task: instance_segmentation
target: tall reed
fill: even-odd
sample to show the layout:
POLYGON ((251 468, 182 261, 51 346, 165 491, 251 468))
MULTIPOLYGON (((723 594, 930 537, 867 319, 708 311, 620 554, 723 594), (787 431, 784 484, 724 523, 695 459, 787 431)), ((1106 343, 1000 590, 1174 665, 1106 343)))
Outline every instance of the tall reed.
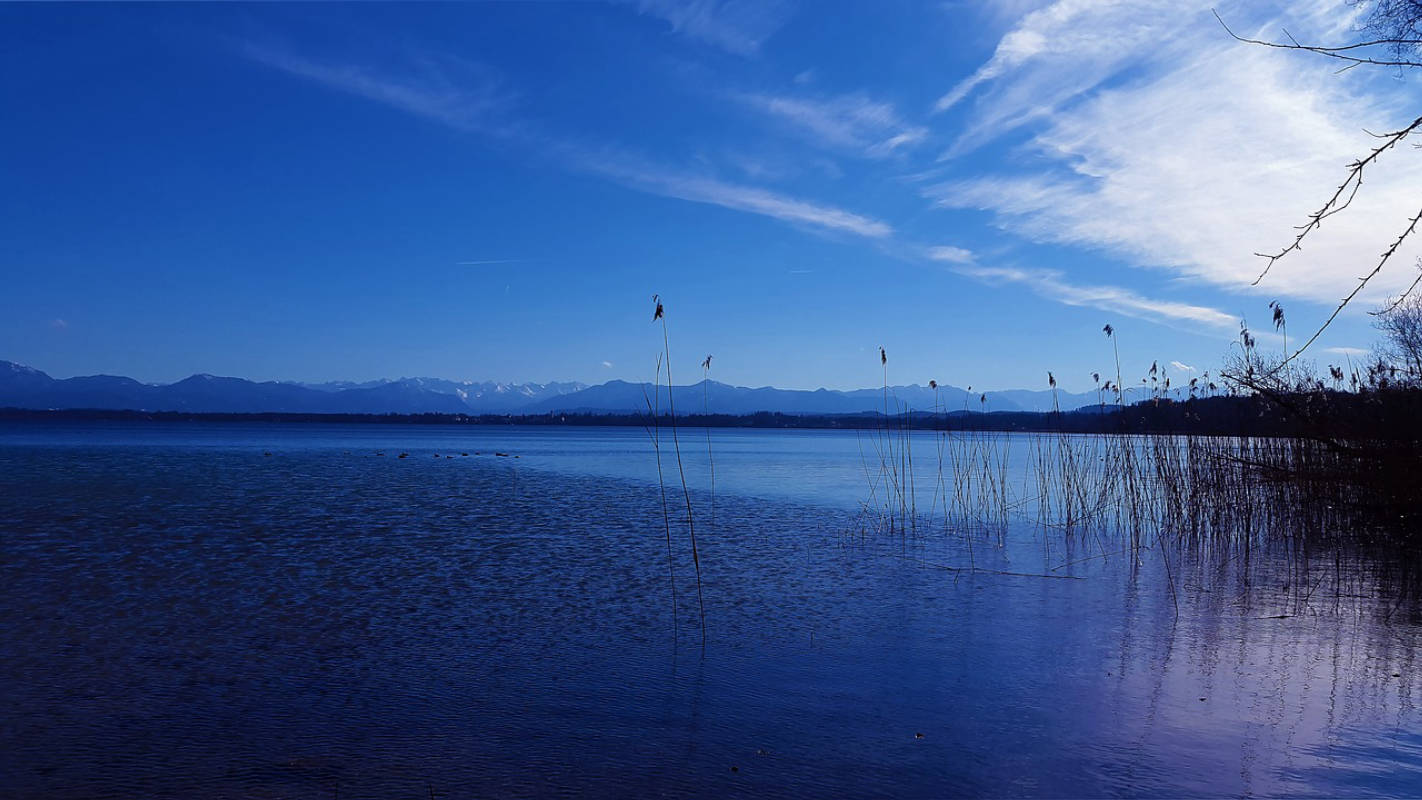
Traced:
POLYGON ((668 383, 668 409, 675 454, 685 503, 687 523, 695 573, 702 643, 705 644, 706 626, 703 591, 698 549, 695 531, 694 516, 679 445, 674 402, 674 384, 671 369, 671 359, 668 328, 663 305, 658 295, 653 295, 655 306, 653 322, 660 321, 664 340, 664 354, 668 383))
MULTIPOLYGON (((678 605, 670 518, 660 445, 660 378, 664 355, 658 354, 652 393, 649 398, 644 391, 644 397, 650 417, 650 426, 647 430, 654 449, 666 541, 670 588, 672 596, 673 630, 679 630, 678 605)), ((658 314, 662 307, 658 302, 658 314)))
POLYGON ((714 529, 715 523, 715 466, 712 448, 709 407, 709 373, 713 356, 708 354, 702 363, 703 373, 703 416, 706 423, 705 428, 707 443, 708 460, 710 481, 710 524, 714 529))

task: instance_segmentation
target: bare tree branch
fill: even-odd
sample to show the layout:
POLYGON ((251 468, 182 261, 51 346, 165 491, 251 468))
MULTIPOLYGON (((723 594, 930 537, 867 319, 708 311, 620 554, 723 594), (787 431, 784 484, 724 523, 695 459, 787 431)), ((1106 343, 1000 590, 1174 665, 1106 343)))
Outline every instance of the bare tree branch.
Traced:
POLYGON ((1299 250, 1305 238, 1320 226, 1323 220, 1348 208, 1361 186, 1364 168, 1371 164, 1385 152, 1422 127, 1422 117, 1418 117, 1405 128, 1381 135, 1369 134, 1385 140, 1383 144, 1375 148, 1364 158, 1350 164, 1345 180, 1321 208, 1310 215, 1307 224, 1298 227, 1300 231, 1291 244, 1280 251, 1272 254, 1255 253, 1268 260, 1266 266, 1251 285, 1258 285, 1277 261, 1292 252, 1299 250))
POLYGON ((1212 9, 1212 13, 1229 35, 1240 42, 1272 48, 1304 51, 1357 64, 1365 64, 1377 66, 1422 67, 1422 62, 1407 60, 1386 60, 1376 59, 1369 56, 1352 56, 1348 52, 1363 48, 1385 46, 1392 48, 1396 52, 1402 52, 1405 48, 1422 45, 1422 40, 1386 38, 1340 46, 1331 46, 1307 45, 1300 43, 1285 31, 1291 41, 1287 43, 1243 37, 1233 32, 1220 16, 1216 10, 1212 9))
MULTIPOLYGON (((1282 367, 1295 359, 1317 339, 1342 311, 1383 268, 1402 244, 1416 229, 1422 218, 1422 209, 1410 219, 1408 226, 1381 256, 1379 261, 1372 271, 1360 279, 1358 284, 1339 304, 1325 321, 1312 335, 1307 341, 1278 366, 1282 367)), ((1415 287, 1422 282, 1422 275, 1399 299, 1397 303, 1407 298, 1415 287)))
MULTIPOLYGON (((1378 38, 1342 45, 1332 46, 1303 44, 1285 29, 1283 33, 1288 42, 1279 42, 1242 37, 1233 32, 1214 8, 1212 13, 1228 35, 1240 42, 1270 48, 1304 51, 1347 62, 1340 72, 1362 65, 1422 68, 1422 62, 1407 57, 1422 50, 1422 0, 1353 0, 1356 5, 1373 6, 1366 28, 1378 38), (1384 59, 1368 55, 1369 48, 1389 49, 1396 58, 1384 59)), ((1323 205, 1310 215, 1291 243, 1275 254, 1255 253, 1268 261, 1251 285, 1258 285, 1269 273, 1276 262, 1293 252, 1301 250, 1303 241, 1321 226, 1322 221, 1349 208, 1361 188, 1364 170, 1397 144, 1422 128, 1422 116, 1405 127, 1385 134, 1366 133, 1383 141, 1364 157, 1349 164, 1345 179, 1323 205)), ((1422 210, 1418 211, 1392 244, 1381 255, 1377 263, 1339 303, 1328 317, 1300 347, 1281 361, 1269 374, 1277 373, 1309 348, 1344 310, 1383 269, 1422 221, 1422 210)), ((1420 273, 1418 277, 1383 313, 1396 307, 1409 298, 1422 282, 1420 273)))

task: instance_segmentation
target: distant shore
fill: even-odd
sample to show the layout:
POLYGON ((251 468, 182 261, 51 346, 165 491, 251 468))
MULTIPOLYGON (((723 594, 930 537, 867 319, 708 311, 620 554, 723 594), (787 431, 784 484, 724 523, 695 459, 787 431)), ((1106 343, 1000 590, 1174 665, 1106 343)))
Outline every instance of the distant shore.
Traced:
MULTIPOLYGON (((1263 436, 1288 434, 1288 420, 1274 413, 1264 414, 1257 399, 1213 397, 1179 403, 1166 400, 1123 406, 1104 405, 1063 412, 1025 412, 1021 411, 932 413, 919 411, 888 417, 878 413, 840 414, 790 414, 775 412, 741 414, 677 415, 675 424, 686 427, 873 430, 887 426, 920 430, 966 430, 1008 432, 1115 433, 1173 433, 1263 436)), ((653 425, 652 415, 644 413, 447 414, 442 413, 400 414, 301 413, 285 412, 200 412, 105 409, 40 409, 0 408, 0 421, 100 421, 225 422, 516 426, 620 426, 643 427, 653 425)), ((664 414, 656 418, 656 425, 672 425, 672 417, 664 414)))

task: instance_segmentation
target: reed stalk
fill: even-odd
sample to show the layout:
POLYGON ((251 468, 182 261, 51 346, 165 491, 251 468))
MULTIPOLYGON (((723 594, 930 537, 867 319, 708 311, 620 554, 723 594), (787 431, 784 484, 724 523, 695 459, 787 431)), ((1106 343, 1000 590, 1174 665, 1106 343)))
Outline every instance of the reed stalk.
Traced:
POLYGON ((685 503, 687 523, 695 573, 702 642, 704 648, 706 637, 706 625, 702 581, 692 505, 689 494, 679 442, 674 403, 674 385, 671 367, 671 359, 668 328, 663 305, 658 295, 654 295, 655 308, 653 321, 661 321, 664 343, 664 353, 668 383, 668 402, 669 418, 677 464, 685 503))

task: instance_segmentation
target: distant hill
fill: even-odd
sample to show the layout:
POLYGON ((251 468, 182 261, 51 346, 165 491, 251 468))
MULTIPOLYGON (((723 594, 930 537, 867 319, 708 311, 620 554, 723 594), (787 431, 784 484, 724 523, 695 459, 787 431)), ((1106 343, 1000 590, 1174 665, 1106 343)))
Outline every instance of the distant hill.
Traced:
POLYGON ((371 381, 362 383, 340 382, 295 384, 305 387, 331 393, 355 390, 376 389, 398 385, 409 391, 419 390, 439 394, 456 396, 467 406, 466 411, 474 413, 506 413, 522 409, 534 403, 555 398, 585 389, 587 385, 579 382, 525 383, 509 383, 464 381, 460 382, 443 379, 418 377, 371 381))
POLYGON ((71 409, 76 408, 202 412, 375 413, 468 413, 468 407, 457 396, 426 391, 399 384, 391 384, 329 392, 287 383, 249 381, 245 379, 201 374, 167 385, 145 384, 126 377, 92 376, 57 380, 40 371, 8 362, 0 362, 0 407, 71 409))
MULTIPOLYGON (((679 413, 749 414, 759 412, 824 415, 939 410, 946 412, 1048 411, 1055 407, 1052 391, 1014 390, 979 392, 947 385, 932 389, 918 384, 842 391, 739 387, 712 381, 676 387, 669 397, 667 387, 616 380, 594 386, 573 382, 507 384, 424 378, 309 384, 286 382, 256 382, 240 378, 199 374, 171 384, 147 384, 125 377, 103 375, 56 379, 37 369, 0 360, 0 407, 39 409, 100 409, 218 413, 282 412, 293 413, 425 414, 645 413, 650 398, 664 411, 670 399, 679 413)), ((1100 404, 1096 392, 1078 394, 1058 392, 1054 401, 1063 411, 1100 404)), ((1146 397, 1140 389, 1127 391, 1127 403, 1146 397)))
MULTIPOLYGON (((848 414, 878 412, 900 413, 908 407, 915 411, 972 412, 1073 410, 1079 408, 1114 404, 1114 398, 1092 392, 1078 393, 1020 390, 978 392, 941 384, 936 390, 917 384, 854 390, 789 390, 770 387, 746 388, 710 381, 676 387, 670 397, 679 413, 747 414, 766 411, 793 414, 848 414)), ((519 413, 566 412, 597 413, 641 413, 647 410, 649 400, 659 397, 662 410, 667 409, 667 387, 661 386, 659 395, 655 395, 650 384, 616 380, 527 405, 519 413)), ((1141 389, 1127 390, 1124 402, 1131 403, 1149 396, 1141 389)), ((1173 389, 1170 396, 1183 400, 1186 394, 1173 389)))
MULTIPOLYGON (((746 414, 766 411, 795 414, 844 414, 888 411, 896 414, 906 407, 923 410, 938 408, 945 410, 961 409, 961 405, 950 405, 948 398, 963 398, 965 390, 940 386, 936 399, 933 389, 916 385, 861 390, 791 390, 768 387, 751 388, 734 386, 714 381, 704 381, 690 386, 677 386, 670 397, 680 413, 746 414)), ((594 412, 613 413, 646 412, 649 401, 659 397, 661 410, 667 407, 667 387, 661 385, 659 394, 654 393, 652 385, 615 380, 576 392, 532 404, 523 413, 552 412, 594 412)), ((1015 404, 994 402, 991 410, 1022 410, 1015 404)), ((973 405, 978 406, 975 395, 973 405)))

